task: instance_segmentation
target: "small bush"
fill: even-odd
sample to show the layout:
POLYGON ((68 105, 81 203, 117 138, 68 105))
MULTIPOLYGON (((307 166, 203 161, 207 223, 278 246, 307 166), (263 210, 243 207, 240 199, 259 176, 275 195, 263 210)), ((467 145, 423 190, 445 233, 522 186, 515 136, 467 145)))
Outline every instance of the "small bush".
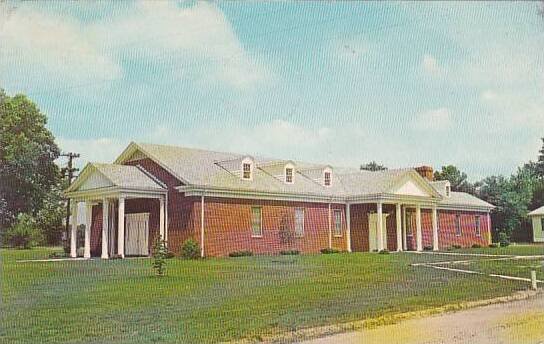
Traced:
POLYGON ((463 247, 460 245, 455 244, 457 245, 452 245, 453 249, 460 249, 463 247))
POLYGON ((167 264, 166 260, 168 252, 166 247, 166 243, 159 234, 154 244, 153 251, 153 258, 154 258, 152 266, 155 271, 157 276, 164 276, 166 272, 166 264, 167 264))
POLYGON ((488 246, 491 248, 498 248, 499 246, 497 243, 493 243, 488 246))
POLYGON ((183 244, 181 250, 181 257, 185 258, 186 259, 196 259, 200 257, 200 251, 199 244, 193 239, 187 239, 183 244))
POLYGON ((506 247, 510 245, 510 240, 507 234, 508 233, 503 232, 499 232, 498 236, 499 242, 501 247, 506 247))
POLYGON ((69 256, 64 252, 54 252, 48 255, 49 259, 65 258, 69 256))
POLYGON ((248 250, 244 250, 240 251, 236 251, 229 253, 229 257, 238 257, 253 256, 253 252, 248 250))
POLYGON ((379 250, 378 254, 389 254, 390 252, 386 249, 384 249, 380 251, 379 250))
POLYGON ((285 251, 280 251, 280 255, 299 255, 300 253, 300 251, 296 250, 283 250, 285 251))
POLYGON ((325 248, 320 250, 322 254, 335 254, 340 253, 340 250, 332 248, 325 248))
POLYGON ((475 248, 480 248, 483 247, 479 244, 474 244, 470 247, 475 248))
POLYGON ((20 249, 29 249, 38 245, 41 241, 43 237, 41 233, 37 227, 33 218, 29 215, 25 214, 18 215, 17 222, 13 226, 6 231, 4 235, 4 239, 9 246, 20 249))
POLYGON ((424 246, 423 249, 425 251, 432 251, 433 249, 433 247, 431 246, 424 246))

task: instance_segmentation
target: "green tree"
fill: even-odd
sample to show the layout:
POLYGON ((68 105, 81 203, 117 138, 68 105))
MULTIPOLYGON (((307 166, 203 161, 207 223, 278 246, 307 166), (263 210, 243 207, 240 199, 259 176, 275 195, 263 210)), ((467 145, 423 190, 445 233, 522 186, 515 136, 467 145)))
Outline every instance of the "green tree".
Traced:
POLYGON ((384 166, 379 164, 375 161, 372 161, 368 163, 360 166, 360 170, 373 171, 380 171, 387 170, 387 167, 384 166))
POLYGON ((542 138, 543 145, 539 152, 539 155, 536 163, 534 163, 530 162, 529 164, 534 164, 534 168, 536 173, 539 178, 544 179, 544 138, 542 138))
POLYGON ((0 230, 4 230, 13 224, 19 213, 27 213, 33 216, 39 212, 45 200, 55 187, 59 185, 60 176, 58 166, 53 162, 59 155, 59 150, 50 131, 46 127, 47 120, 45 115, 41 113, 37 106, 23 95, 7 96, 4 91, 0 89, 0 175, 2 179, 0 183, 0 230))
POLYGON ((38 245, 42 241, 42 237, 41 233, 37 227, 34 219, 30 215, 26 214, 20 214, 17 218, 16 222, 5 233, 4 237, 7 244, 12 247, 23 249, 29 249, 38 245))
POLYGON ((166 241, 161 238, 163 237, 159 235, 156 239, 153 248, 153 261, 152 266, 155 271, 157 276, 164 276, 166 272, 166 267, 168 255, 168 252, 167 248, 166 241))
POLYGON ((466 173, 460 171, 456 166, 452 165, 448 165, 446 166, 442 166, 442 170, 434 172, 434 180, 448 180, 451 184, 451 190, 454 191, 474 193, 475 191, 473 185, 467 181, 467 177, 466 173))

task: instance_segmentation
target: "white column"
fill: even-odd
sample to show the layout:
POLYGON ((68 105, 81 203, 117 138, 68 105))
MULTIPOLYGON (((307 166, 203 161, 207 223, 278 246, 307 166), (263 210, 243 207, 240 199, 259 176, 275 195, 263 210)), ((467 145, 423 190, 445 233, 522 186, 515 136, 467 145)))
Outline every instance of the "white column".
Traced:
POLYGON ((377 204, 377 226, 378 246, 378 251, 382 251, 384 249, 383 234, 383 214, 382 203, 380 202, 378 203, 377 204))
POLYGON ((117 254, 122 258, 124 258, 125 254, 124 253, 124 241, 125 219, 125 198, 123 197, 119 197, 118 218, 118 250, 117 254))
POLYGON ((492 226, 490 213, 488 211, 487 215, 488 233, 488 244, 491 245, 492 243, 492 226))
POLYGON ((439 248, 438 231, 438 220, 437 209, 436 205, 433 205, 432 210, 432 221, 433 241, 433 250, 438 252, 439 248))
POLYGON ((423 250, 422 243, 422 232, 421 213, 421 209, 420 205, 416 205, 416 249, 417 251, 421 251, 423 250))
POLYGON ((403 225, 403 250, 406 251, 408 250, 407 241, 407 230, 406 211, 406 206, 402 207, 403 225))
POLYGON ((108 243, 109 239, 109 204, 108 200, 105 198, 103 199, 102 208, 102 247, 101 258, 104 259, 108 259, 109 257, 109 251, 108 247, 109 247, 108 243))
POLYGON ((162 196, 159 200, 160 204, 159 217, 159 232, 162 240, 166 240, 165 233, 165 201, 163 197, 162 196))
POLYGON ((205 256, 205 251, 204 242, 205 238, 204 233, 205 226, 204 223, 205 219, 205 215, 204 211, 205 211, 204 207, 205 207, 204 199, 204 195, 202 195, 201 198, 201 244, 201 257, 204 258, 205 256))
POLYGON ((399 203, 397 204, 396 205, 396 229, 397 247, 397 251, 400 251, 399 252, 403 250, 403 246, 402 227, 402 223, 401 204, 399 203))
POLYGON ((78 215, 78 202, 74 200, 72 200, 72 210, 71 225, 70 246, 70 257, 75 258, 77 257, 77 237, 78 215))
POLYGON ((90 250, 90 239, 92 223, 92 211, 93 207, 91 203, 87 201, 86 204, 86 219, 85 230, 84 251, 84 258, 89 258, 91 257, 90 250))
POLYGON ((331 250, 332 246, 332 232, 331 213, 331 203, 329 203, 328 206, 328 246, 331 250))
POLYGON ((347 250, 348 252, 352 252, 351 243, 351 224, 350 207, 350 203, 346 204, 346 221, 347 229, 346 234, 347 246, 347 250))

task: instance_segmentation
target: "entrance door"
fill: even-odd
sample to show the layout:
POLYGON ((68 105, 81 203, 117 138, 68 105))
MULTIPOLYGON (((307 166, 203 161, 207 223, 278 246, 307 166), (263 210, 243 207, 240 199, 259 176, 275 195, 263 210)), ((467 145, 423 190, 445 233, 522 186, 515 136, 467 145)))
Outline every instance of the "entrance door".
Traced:
MULTIPOLYGON (((375 213, 369 215, 369 245, 370 251, 374 251, 378 250, 378 228, 377 223, 378 215, 375 213)), ((383 236, 384 249, 387 249, 387 229, 386 222, 388 214, 382 214, 383 227, 382 238, 383 236)))
POLYGON ((149 213, 138 213, 134 214, 129 214, 125 215, 125 254, 135 256, 147 256, 149 253, 148 248, 149 226, 149 213))

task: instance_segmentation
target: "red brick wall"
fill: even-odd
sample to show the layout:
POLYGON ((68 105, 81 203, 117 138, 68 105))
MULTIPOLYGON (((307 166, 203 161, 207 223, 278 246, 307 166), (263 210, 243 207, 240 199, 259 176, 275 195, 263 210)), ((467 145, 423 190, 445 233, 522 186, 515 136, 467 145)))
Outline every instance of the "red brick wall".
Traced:
MULTIPOLYGON (((369 251, 369 213, 377 213, 377 206, 372 204, 356 204, 351 206, 350 210, 351 218, 351 231, 352 251, 367 252, 369 251)), ((388 214, 386 222, 387 238, 387 247, 389 251, 394 251, 397 249, 396 228, 396 206, 385 204, 382 209, 383 214, 388 214)))
MULTIPOLYGON (((317 253, 320 249, 328 247, 329 237, 328 212, 328 204, 253 200, 246 200, 215 198, 205 198, 205 250, 206 256, 224 256, 234 251, 249 250, 257 254, 275 254, 282 250, 292 249, 307 253, 317 253), (294 220, 295 208, 305 208, 304 237, 296 237, 289 243, 282 242, 280 235, 280 224, 283 220, 294 233, 294 220), (251 222, 251 209, 254 205, 262 208, 262 237, 252 237, 251 222)), ((343 205, 333 205, 332 210, 340 210, 342 214, 342 236, 332 238, 332 247, 342 250, 346 250, 346 231, 345 210, 343 205)), ((195 231, 195 237, 200 243, 200 199, 194 203, 195 231)), ((334 219, 332 218, 332 228, 334 233, 334 219)))
MULTIPOLYGON (((439 210, 438 212, 439 220, 438 224, 439 246, 440 249, 446 249, 454 245, 459 245, 463 247, 469 247, 476 243, 482 246, 488 246, 489 229, 487 213, 460 211, 439 210), (457 215, 461 215, 461 235, 457 237, 455 220, 457 215), (476 216, 480 216, 481 230, 481 236, 476 236, 476 216)), ((432 246, 432 213, 430 209, 422 209, 422 235, 423 247, 428 246, 432 246)), ((415 214, 412 219, 413 236, 407 236, 408 248, 413 250, 416 248, 415 227, 416 229, 415 214)), ((409 209, 406 211, 415 213, 415 209, 409 209)))
POLYGON ((96 205, 92 207, 92 218, 90 243, 91 249, 91 256, 95 257, 99 257, 101 254, 102 232, 102 204, 96 205))

